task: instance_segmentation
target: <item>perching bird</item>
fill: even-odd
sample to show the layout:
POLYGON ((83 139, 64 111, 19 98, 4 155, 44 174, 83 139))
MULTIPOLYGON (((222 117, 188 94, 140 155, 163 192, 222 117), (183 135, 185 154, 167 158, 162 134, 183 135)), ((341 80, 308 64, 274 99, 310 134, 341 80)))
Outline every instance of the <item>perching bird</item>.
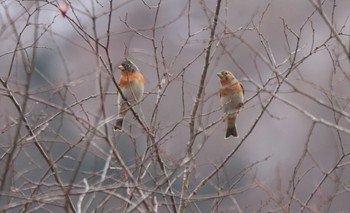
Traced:
POLYGON ((238 134, 236 126, 236 119, 240 109, 243 105, 244 99, 244 89, 242 85, 235 77, 230 71, 224 71, 217 73, 218 78, 219 77, 221 85, 220 92, 220 101, 223 111, 226 115, 227 123, 227 128, 225 136, 225 139, 231 136, 238 137, 238 134))
MULTIPOLYGON (((144 91, 144 77, 137 67, 133 62, 129 60, 125 60, 118 68, 121 72, 121 76, 119 82, 119 86, 124 96, 128 102, 130 106, 134 106, 142 98, 144 91)), ((121 130, 123 125, 123 121, 130 107, 128 105, 119 92, 117 94, 118 112, 118 116, 116 122, 116 124, 113 129, 116 130, 121 130)))

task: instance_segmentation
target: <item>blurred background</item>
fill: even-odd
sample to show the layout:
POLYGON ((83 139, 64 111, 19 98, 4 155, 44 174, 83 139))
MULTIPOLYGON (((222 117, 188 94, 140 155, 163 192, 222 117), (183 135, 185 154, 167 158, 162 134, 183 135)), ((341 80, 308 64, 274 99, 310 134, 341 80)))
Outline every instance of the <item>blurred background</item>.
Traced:
POLYGON ((319 1, 315 0, 274 1, 256 0, 220 2, 220 11, 214 38, 211 44, 209 62, 205 58, 218 1, 191 0, 67 1, 6 1, 0 1, 0 75, 1 79, 0 94, 0 174, 1 190, 0 209, 4 212, 68 212, 78 210, 85 212, 176 212, 181 204, 183 176, 190 137, 190 118, 205 65, 209 64, 196 116, 194 128, 198 134, 193 145, 193 158, 191 158, 189 194, 216 169, 215 173, 190 199, 185 212, 345 212, 350 208, 349 129, 350 76, 349 31, 350 0, 319 1), (112 127, 117 116, 116 85, 121 74, 116 67, 126 58, 131 59, 145 76, 145 95, 136 110, 141 119, 142 126, 130 111, 126 118, 123 132, 113 132, 112 127), (246 102, 238 117, 237 125, 240 137, 224 139, 226 127, 219 101, 220 82, 215 74, 223 70, 231 70, 244 86, 246 102), (147 195, 144 202, 139 187, 147 195), (147 205, 159 207, 151 211, 147 205))

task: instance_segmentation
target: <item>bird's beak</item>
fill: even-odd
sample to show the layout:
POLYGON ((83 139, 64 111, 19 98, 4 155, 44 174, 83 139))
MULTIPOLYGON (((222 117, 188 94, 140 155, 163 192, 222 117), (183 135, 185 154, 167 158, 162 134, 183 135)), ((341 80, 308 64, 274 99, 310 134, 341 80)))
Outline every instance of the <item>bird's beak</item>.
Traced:
POLYGON ((121 65, 120 66, 119 64, 118 69, 122 71, 124 70, 124 67, 121 65))
POLYGON ((221 72, 217 73, 217 76, 221 79, 223 76, 221 72))

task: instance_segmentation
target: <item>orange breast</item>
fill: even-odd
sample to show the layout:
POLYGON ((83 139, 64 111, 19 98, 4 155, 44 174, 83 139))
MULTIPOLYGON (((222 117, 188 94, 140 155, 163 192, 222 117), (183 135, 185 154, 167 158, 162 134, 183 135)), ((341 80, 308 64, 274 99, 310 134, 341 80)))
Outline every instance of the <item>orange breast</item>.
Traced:
POLYGON ((227 95, 234 94, 242 93, 242 88, 240 83, 238 82, 231 84, 233 83, 229 83, 225 84, 222 81, 222 87, 220 91, 220 95, 223 96, 227 95))
POLYGON ((122 76, 120 78, 119 84, 120 86, 125 88, 126 87, 131 83, 137 82, 143 84, 144 84, 144 79, 143 75, 139 72, 131 73, 122 72, 122 76))

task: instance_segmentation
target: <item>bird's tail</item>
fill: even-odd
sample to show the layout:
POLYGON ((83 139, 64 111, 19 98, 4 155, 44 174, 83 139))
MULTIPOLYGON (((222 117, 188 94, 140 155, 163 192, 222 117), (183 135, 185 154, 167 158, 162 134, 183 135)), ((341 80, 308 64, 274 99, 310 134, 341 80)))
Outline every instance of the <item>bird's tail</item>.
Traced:
POLYGON ((236 114, 234 115, 228 115, 227 120, 227 128, 225 136, 225 140, 226 139, 231 136, 236 137, 236 138, 239 137, 236 126, 236 120, 237 116, 236 114))
POLYGON ((114 127, 113 128, 114 131, 121 131, 122 130, 123 122, 124 118, 118 118, 116 121, 116 123, 114 127))
POLYGON ((123 126, 124 117, 126 116, 128 110, 127 106, 128 107, 126 103, 119 104, 118 102, 119 107, 118 110, 118 117, 117 117, 115 126, 113 128, 114 131, 121 131, 123 126))

